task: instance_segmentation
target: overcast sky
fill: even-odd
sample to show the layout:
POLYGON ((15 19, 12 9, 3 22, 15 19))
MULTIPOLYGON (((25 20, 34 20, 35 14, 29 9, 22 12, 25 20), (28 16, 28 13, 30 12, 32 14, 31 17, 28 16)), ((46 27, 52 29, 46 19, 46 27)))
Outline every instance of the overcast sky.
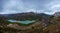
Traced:
POLYGON ((16 13, 29 12, 35 12, 40 13, 53 14, 58 11, 60 11, 60 0, 0 0, 0 14, 9 14, 16 13))

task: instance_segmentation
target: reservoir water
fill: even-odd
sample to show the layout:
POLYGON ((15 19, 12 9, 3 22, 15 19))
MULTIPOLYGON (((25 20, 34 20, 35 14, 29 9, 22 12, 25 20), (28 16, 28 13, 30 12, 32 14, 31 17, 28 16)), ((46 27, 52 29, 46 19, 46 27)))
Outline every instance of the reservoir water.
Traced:
POLYGON ((23 21, 11 20, 7 20, 10 22, 15 22, 25 24, 29 24, 35 22, 35 20, 27 20, 23 21))

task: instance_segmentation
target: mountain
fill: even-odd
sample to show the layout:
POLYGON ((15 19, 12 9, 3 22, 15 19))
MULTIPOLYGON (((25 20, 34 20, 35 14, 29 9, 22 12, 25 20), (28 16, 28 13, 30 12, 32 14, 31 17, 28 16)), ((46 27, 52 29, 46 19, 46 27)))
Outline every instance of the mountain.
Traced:
POLYGON ((2 16, 8 19, 12 19, 21 20, 31 20, 42 19, 43 17, 47 18, 51 15, 48 15, 43 13, 39 13, 27 12, 28 13, 23 13, 11 14, 4 14, 0 15, 0 18, 2 16))
POLYGON ((53 15, 56 17, 60 17, 60 12, 57 12, 53 15))
MULTIPOLYGON (((1 25, 0 25, 0 28, 1 29, 0 32, 11 32, 11 33, 14 32, 14 33, 17 33, 17 32, 20 33, 20 32, 23 32, 24 33, 28 32, 28 33, 60 33, 60 16, 59 15, 60 15, 60 12, 56 12, 54 15, 48 15, 43 13, 33 13, 33 12, 28 12, 28 13, 17 13, 17 14, 0 14, 0 22, 2 21, 2 23, 0 23, 1 25), (29 27, 29 29, 26 29, 27 30, 15 29, 15 28, 6 27, 7 25, 9 25, 9 24, 7 24, 5 23, 5 24, 3 24, 5 20, 5 21, 9 19, 16 19, 16 20, 32 20, 32 19, 38 19, 39 21, 36 21, 37 22, 28 26, 29 27), (4 25, 5 27, 1 27, 2 26, 4 25), (30 28, 31 25, 31 28, 30 28), (40 20, 42 20, 40 21, 40 20)), ((16 26, 16 24, 12 24, 13 27, 16 26)), ((22 25, 20 25, 21 27, 18 27, 21 28, 22 27, 22 28, 24 28, 24 26, 22 27, 22 25)), ((26 25, 25 27, 27 27, 26 25)), ((11 24, 10 25, 11 25, 11 24)))

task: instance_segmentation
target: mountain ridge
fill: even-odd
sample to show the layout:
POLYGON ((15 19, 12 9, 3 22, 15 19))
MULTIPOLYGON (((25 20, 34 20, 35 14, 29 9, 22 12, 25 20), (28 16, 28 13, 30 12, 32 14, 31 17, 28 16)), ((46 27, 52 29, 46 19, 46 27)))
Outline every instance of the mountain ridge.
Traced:
POLYGON ((28 13, 23 13, 11 14, 0 14, 0 17, 2 17, 2 16, 7 18, 10 19, 22 20, 25 19, 25 20, 29 20, 30 18, 30 20, 34 19, 38 19, 42 17, 47 17, 51 16, 43 13, 36 13, 30 12, 28 13))

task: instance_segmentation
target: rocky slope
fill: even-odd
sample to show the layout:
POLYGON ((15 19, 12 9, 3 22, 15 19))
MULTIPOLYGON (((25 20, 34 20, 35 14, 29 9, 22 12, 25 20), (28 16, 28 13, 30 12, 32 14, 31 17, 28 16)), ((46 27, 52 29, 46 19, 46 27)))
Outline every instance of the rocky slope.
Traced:
MULTIPOLYGON (((44 13, 36 14, 36 13, 29 12, 29 13, 18 13, 18 14, 9 14, 7 15, 7 14, 3 15, 0 16, 1 18, 0 20, 2 20, 0 22, 2 21, 1 25, 0 26, 1 29, 0 29, 0 32, 4 32, 4 33, 47 33, 47 32, 50 33, 49 31, 50 31, 51 28, 52 28, 52 25, 53 25, 53 28, 55 27, 54 24, 55 24, 55 21, 57 21, 57 20, 55 20, 55 17, 50 17, 50 15, 43 14, 44 13), (32 19, 37 19, 36 22, 28 26, 21 26, 17 24, 6 24, 7 21, 6 20, 8 20, 8 19, 16 19, 16 20, 32 20, 32 19), (3 21, 6 22, 3 24, 3 21), (13 28, 9 27, 12 26, 13 28), (2 18, 1 16, 3 16, 2 18), (9 25, 11 25, 9 26, 9 25), (5 21, 4 20, 5 20, 5 21), (5 26, 5 27, 4 27, 5 26), (8 26, 8 27, 7 26, 8 26), (49 29, 48 29, 49 28, 49 29)), ((53 30, 53 29, 52 30, 53 30)))
POLYGON ((53 15, 56 17, 60 17, 60 12, 57 12, 53 15))

